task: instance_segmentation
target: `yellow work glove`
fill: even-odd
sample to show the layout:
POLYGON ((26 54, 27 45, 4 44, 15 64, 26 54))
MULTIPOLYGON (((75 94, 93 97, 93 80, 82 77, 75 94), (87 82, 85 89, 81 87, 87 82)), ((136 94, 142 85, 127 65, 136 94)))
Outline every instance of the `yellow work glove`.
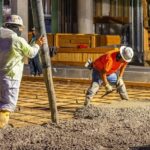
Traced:
POLYGON ((105 85, 105 88, 106 92, 110 92, 114 89, 112 87, 109 83, 105 85))
POLYGON ((0 113, 0 128, 4 128, 8 123, 10 114, 10 112, 5 110, 1 110, 0 113))

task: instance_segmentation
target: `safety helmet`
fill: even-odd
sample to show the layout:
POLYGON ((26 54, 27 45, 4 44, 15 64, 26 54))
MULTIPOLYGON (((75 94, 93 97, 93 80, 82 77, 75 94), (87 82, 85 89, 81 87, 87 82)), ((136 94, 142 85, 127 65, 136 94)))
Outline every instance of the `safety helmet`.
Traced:
POLYGON ((132 59, 134 55, 133 49, 130 47, 125 46, 121 46, 120 49, 120 54, 123 60, 127 62, 131 62, 132 59))
POLYGON ((17 15, 12 15, 8 17, 6 22, 4 23, 7 24, 15 24, 20 26, 24 26, 23 23, 23 21, 21 17, 17 15))

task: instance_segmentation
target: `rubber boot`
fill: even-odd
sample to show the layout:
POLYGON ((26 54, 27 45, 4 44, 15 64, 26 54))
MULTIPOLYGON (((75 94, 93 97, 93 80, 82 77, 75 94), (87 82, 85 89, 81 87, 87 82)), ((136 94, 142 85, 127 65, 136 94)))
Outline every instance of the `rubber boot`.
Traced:
POLYGON ((10 112, 5 110, 1 110, 0 113, 0 128, 4 128, 8 123, 10 114, 10 112))

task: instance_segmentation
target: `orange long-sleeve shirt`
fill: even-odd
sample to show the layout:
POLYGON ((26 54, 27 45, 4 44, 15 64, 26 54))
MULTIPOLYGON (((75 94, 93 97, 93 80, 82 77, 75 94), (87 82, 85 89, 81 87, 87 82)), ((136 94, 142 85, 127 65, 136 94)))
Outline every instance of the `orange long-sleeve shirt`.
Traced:
POLYGON ((107 53, 107 54, 101 56, 97 59, 94 61, 93 66, 96 70, 100 71, 105 70, 106 74, 109 75, 113 73, 118 71, 122 66, 126 67, 127 63, 125 62, 118 61, 116 60, 116 56, 119 51, 118 49, 118 52, 107 53))

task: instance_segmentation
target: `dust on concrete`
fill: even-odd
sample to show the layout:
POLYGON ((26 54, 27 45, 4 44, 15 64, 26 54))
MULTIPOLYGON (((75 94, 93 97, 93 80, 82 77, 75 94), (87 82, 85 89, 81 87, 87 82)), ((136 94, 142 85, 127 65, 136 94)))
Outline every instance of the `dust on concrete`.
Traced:
POLYGON ((96 106, 90 105, 90 106, 77 109, 74 115, 74 119, 66 121, 60 121, 58 125, 50 123, 46 123, 42 125, 28 126, 29 127, 16 128, 8 127, 4 129, 0 130, 0 149, 3 150, 126 150, 130 149, 139 150, 146 150, 150 149, 150 101, 145 102, 124 102, 116 103, 112 105, 104 105, 96 106), (144 149, 134 148, 139 146, 144 147, 144 149))

